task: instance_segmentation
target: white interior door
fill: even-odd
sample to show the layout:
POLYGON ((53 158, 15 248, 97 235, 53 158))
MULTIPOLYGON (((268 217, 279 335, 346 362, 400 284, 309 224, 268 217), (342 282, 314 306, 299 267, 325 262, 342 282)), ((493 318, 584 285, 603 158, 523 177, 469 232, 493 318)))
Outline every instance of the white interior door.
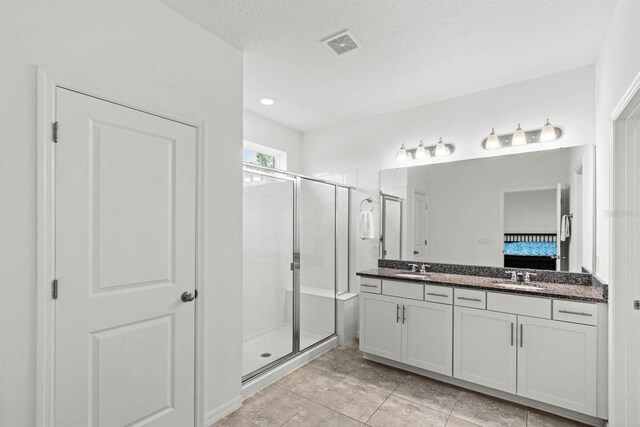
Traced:
POLYGON ((427 227, 426 228, 427 220, 427 198, 424 194, 416 193, 414 195, 413 229, 414 233, 413 240, 414 244, 413 253, 413 260, 418 261, 427 261, 427 237, 426 233, 427 227))
POLYGON ((181 294, 195 291, 196 235, 196 132, 192 127, 65 89, 56 91, 56 113, 59 124, 59 141, 56 145, 56 204, 56 276, 59 282, 59 293, 55 309, 55 426, 121 426, 125 425, 184 426, 194 425, 194 328, 195 302, 182 302, 181 294))
POLYGON ((615 122, 615 213, 615 252, 613 274, 613 305, 608 306, 614 316, 613 333, 613 374, 611 395, 612 402, 610 417, 613 421, 612 425, 622 425, 635 426, 640 425, 640 366, 638 362, 640 358, 640 282, 637 278, 640 273, 640 265, 638 261, 640 236, 640 216, 636 214, 640 208, 640 90, 638 90, 615 122))

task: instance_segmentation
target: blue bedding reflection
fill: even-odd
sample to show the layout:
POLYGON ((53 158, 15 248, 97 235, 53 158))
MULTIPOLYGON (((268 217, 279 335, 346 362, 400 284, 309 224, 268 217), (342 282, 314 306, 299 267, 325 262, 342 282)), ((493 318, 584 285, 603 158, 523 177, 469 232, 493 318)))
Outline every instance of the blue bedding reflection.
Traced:
POLYGON ((504 255, 529 256, 556 256, 556 242, 504 242, 504 255))

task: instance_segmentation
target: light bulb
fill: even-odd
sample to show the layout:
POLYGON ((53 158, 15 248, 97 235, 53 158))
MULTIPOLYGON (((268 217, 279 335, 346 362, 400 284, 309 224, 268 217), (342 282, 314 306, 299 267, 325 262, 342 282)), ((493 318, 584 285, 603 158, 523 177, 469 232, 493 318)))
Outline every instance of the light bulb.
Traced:
POLYGON ((430 153, 429 152, 425 147, 422 140, 421 140, 419 145, 416 150, 415 157, 415 159, 422 159, 430 157, 430 153))
POLYGON ((485 148, 487 150, 491 150, 501 148, 501 144, 499 139, 495 132, 495 128, 492 128, 492 130, 486 141, 485 148))
POLYGON ((404 144, 403 143, 400 149, 397 154, 397 160, 402 161, 404 161, 408 159, 407 152, 404 144))
POLYGON ((450 151, 443 141, 441 137, 439 141, 436 146, 435 151, 435 155, 438 156, 445 156, 450 154, 450 151))
POLYGON ((554 126, 549 122, 548 118, 546 123, 542 129, 540 135, 540 141, 543 142, 551 142, 556 140, 556 134, 554 126))
POLYGON ((520 127, 520 123, 518 123, 518 126, 512 137, 512 140, 511 145, 514 146, 519 146, 527 144, 527 139, 525 131, 520 127))

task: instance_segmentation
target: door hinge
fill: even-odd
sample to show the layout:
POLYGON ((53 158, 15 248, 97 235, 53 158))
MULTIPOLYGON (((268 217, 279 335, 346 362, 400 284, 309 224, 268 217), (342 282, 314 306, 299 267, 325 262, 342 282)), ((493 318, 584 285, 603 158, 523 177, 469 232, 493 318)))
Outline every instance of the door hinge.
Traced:
POLYGON ((640 300, 634 300, 634 309, 636 310, 640 310, 640 300))
POLYGON ((52 282, 52 298, 53 300, 57 300, 58 298, 58 280, 56 279, 55 278, 52 282))
POLYGON ((52 123, 52 138, 54 143, 57 143, 58 141, 58 135, 59 125, 57 121, 52 123))

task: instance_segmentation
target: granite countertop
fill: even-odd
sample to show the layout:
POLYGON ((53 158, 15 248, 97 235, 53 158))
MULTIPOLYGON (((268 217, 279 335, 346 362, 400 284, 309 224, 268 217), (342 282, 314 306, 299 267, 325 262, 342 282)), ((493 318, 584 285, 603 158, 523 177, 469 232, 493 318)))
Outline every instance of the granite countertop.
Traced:
POLYGON ((502 283, 511 283, 508 279, 467 275, 430 272, 423 277, 415 278, 402 277, 398 274, 410 274, 411 272, 406 270, 386 268, 376 268, 356 273, 358 275, 364 277, 399 280, 412 282, 486 290, 525 295, 548 297, 571 300, 594 302, 606 302, 606 292, 603 286, 576 284, 565 284, 533 281, 526 285, 538 287, 540 289, 516 289, 497 286, 502 283))

